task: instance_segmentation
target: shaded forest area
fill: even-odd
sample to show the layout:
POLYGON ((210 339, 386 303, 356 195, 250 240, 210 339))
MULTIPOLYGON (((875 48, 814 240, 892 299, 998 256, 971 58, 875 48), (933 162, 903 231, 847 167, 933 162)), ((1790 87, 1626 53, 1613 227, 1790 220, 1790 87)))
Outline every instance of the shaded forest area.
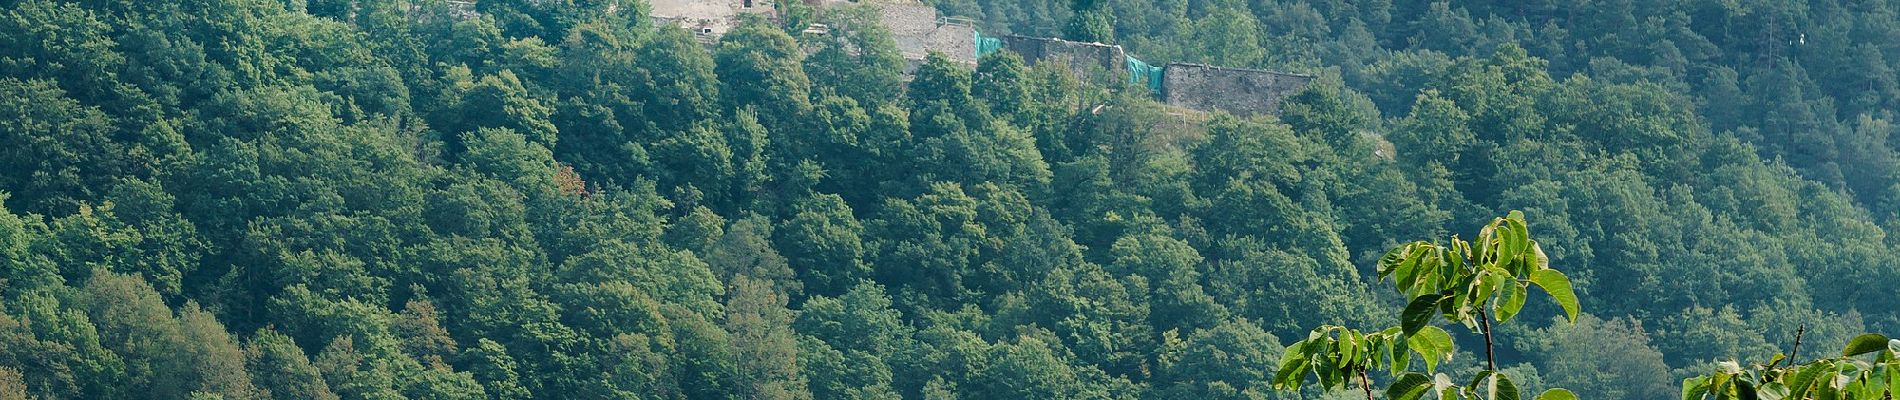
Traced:
MULTIPOLYGON (((0 1, 0 398, 323 399, 1070 399, 1356 398, 1357 393, 1275 392, 1269 383, 1285 346, 1318 325, 1391 326, 1404 299, 1373 280, 1376 260, 1397 244, 1461 234, 1508 210, 1523 210, 1551 264, 1569 273, 1586 312, 1576 321, 1529 319, 1497 331, 1498 361, 1527 394, 1560 385, 1587 399, 1676 399, 1679 382, 1731 359, 1755 362, 1786 348, 1797 328, 1829 350, 1860 332, 1900 332, 1900 183, 1900 82, 1900 1, 1644 0, 1414 2, 1382 0, 937 0, 939 10, 983 21, 985 32, 1049 33, 1122 44, 1152 62, 1183 61, 1314 73, 1322 79, 1284 103, 1281 116, 1188 115, 1155 103, 1143 88, 1092 86, 1002 52, 972 68, 934 57, 909 77, 891 39, 861 11, 820 14, 792 4, 778 24, 758 20, 730 32, 710 51, 681 29, 654 26, 638 1, 481 0, 471 13, 446 2, 389 0, 0 1), (798 33, 811 21, 860 28, 827 36, 798 33)), ((1482 344, 1461 340, 1447 370, 1483 369, 1482 344)), ((1557 304, 1538 297, 1524 315, 1562 315, 1557 304)))

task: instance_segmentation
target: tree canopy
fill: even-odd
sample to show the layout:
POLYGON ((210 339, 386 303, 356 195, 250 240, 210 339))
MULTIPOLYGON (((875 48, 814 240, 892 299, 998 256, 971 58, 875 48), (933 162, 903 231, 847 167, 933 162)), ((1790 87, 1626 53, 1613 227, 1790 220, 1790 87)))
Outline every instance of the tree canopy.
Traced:
POLYGON ((1279 115, 1239 116, 1166 107, 1144 87, 1088 84, 1064 69, 1003 51, 969 65, 941 55, 908 61, 870 3, 811 9, 781 1, 783 19, 748 18, 715 42, 651 17, 643 1, 232 0, 0 0, 0 399, 985 399, 1251 399, 1359 397, 1364 383, 1421 395, 1443 372, 1471 394, 1568 393, 1577 398, 1875 398, 1900 384, 1892 337, 1900 324, 1900 148, 1900 1, 1731 1, 927 0, 945 15, 970 18, 986 36, 1014 33, 1117 44, 1153 63, 1194 62, 1315 74, 1316 81, 1283 101, 1279 115), (1360 379, 1368 365, 1318 357, 1340 351, 1369 356, 1370 345, 1406 344, 1416 368, 1360 379), (1287 360, 1309 367, 1320 386, 1281 376, 1287 360))

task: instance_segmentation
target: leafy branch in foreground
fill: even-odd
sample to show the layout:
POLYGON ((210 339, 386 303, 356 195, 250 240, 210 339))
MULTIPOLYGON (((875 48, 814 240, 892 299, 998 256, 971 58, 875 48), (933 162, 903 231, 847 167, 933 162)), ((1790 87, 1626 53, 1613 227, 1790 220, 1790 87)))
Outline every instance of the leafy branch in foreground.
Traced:
MULTIPOLYGON (((1346 382, 1357 379, 1369 400, 1373 398, 1371 370, 1389 371, 1395 379, 1386 389, 1388 399, 1413 400, 1434 392, 1441 399, 1516 399, 1521 396, 1515 384, 1497 369, 1493 354, 1492 324, 1511 321, 1524 307, 1530 286, 1535 285, 1551 295, 1571 322, 1575 322, 1581 307, 1566 275, 1549 267, 1548 258, 1530 234, 1521 212, 1515 211, 1484 226, 1474 241, 1468 242, 1453 236, 1446 245, 1421 241, 1395 247, 1379 260, 1378 277, 1392 279, 1396 290, 1409 300, 1398 326, 1370 333, 1339 326, 1322 326, 1312 331, 1306 339, 1288 346, 1272 382, 1276 389, 1297 391, 1312 376, 1326 389, 1342 388, 1346 382), (1450 333, 1432 324, 1440 316, 1483 336, 1487 368, 1462 386, 1435 369, 1438 364, 1449 360, 1455 351, 1450 333), (1426 365, 1424 374, 1411 370, 1413 354, 1426 365)), ((1551 389, 1536 397, 1540 400, 1565 400, 1577 397, 1567 389, 1551 389)))
MULTIPOLYGON (((1745 369, 1733 361, 1719 363, 1721 370, 1711 374, 1687 379, 1683 381, 1682 400, 1892 400, 1900 387, 1900 340, 1877 334, 1863 334, 1852 339, 1837 357, 1830 357, 1795 365, 1791 355, 1777 354, 1768 365, 1755 365, 1745 369), (1789 365, 1776 367, 1787 359, 1789 365)), ((1799 335, 1797 335, 1795 352, 1799 350, 1799 335)))

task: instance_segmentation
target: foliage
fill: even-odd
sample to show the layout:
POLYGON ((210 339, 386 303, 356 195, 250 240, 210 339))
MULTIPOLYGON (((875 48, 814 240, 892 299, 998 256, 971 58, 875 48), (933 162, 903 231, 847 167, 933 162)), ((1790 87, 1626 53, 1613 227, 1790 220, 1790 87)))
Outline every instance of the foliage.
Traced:
MULTIPOLYGON (((1351 380, 1440 384, 1435 375, 1478 377, 1445 385, 1497 394, 1486 381, 1537 391, 1562 386, 1587 399, 1674 397, 1676 380, 1757 360, 1802 327, 1810 343, 1849 343, 1857 333, 1900 330, 1900 239, 1900 133, 1892 123, 1900 106, 1900 6, 1890 1, 1712 1, 928 0, 948 16, 969 17, 986 37, 1021 34, 1113 43, 1151 63, 1200 62, 1316 75, 1272 115, 1203 114, 1164 106, 1144 87, 1098 85, 1042 60, 999 51, 970 65, 945 56, 908 60, 872 5, 778 3, 779 19, 749 18, 714 43, 652 17, 648 1, 182 0, 178 1, 0 0, 0 380, 0 398, 82 399, 1029 398, 1244 399, 1356 397, 1351 380), (1485 222, 1512 209, 1537 218, 1536 242, 1507 217, 1472 242, 1410 242, 1485 222), (1278 360, 1304 355, 1319 383, 1276 393, 1278 360), (1309 352, 1348 349, 1360 361, 1322 365, 1309 352), (833 28, 823 35, 802 32, 813 21, 833 28), (1457 351, 1484 347, 1485 363, 1457 351)), ((1812 364, 1873 378, 1875 356, 1804 357, 1742 372, 1751 385, 1784 384, 1812 364)))
POLYGON ((1804 363, 1790 360, 1791 355, 1777 354, 1767 365, 1754 365, 1744 368, 1734 361, 1718 363, 1720 369, 1711 374, 1684 379, 1681 396, 1685 400, 1719 399, 1891 399, 1900 388, 1900 341, 1877 334, 1864 334, 1853 338, 1837 356, 1828 356, 1804 363))
MULTIPOLYGON (((1518 387, 1497 368, 1493 348, 1493 324, 1508 322, 1521 311, 1528 297, 1527 288, 1534 284, 1545 291, 1561 306, 1571 322, 1575 322, 1580 306, 1567 277, 1551 267, 1542 249, 1531 237, 1522 213, 1515 211, 1482 227, 1473 243, 1452 237, 1446 245, 1418 241, 1396 247, 1379 260, 1379 278, 1392 278, 1397 290, 1409 300, 1397 326, 1374 332, 1363 332, 1339 326, 1322 326, 1288 348, 1273 379, 1276 388, 1296 391, 1312 376, 1326 389, 1339 388, 1356 376, 1369 399, 1373 397, 1369 372, 1380 369, 1390 371, 1394 379, 1385 392, 1393 399, 1419 399, 1429 393, 1438 398, 1518 398, 1518 387), (1450 360, 1455 351, 1451 335, 1431 322, 1442 315, 1447 322, 1457 322, 1483 336, 1487 368, 1463 386, 1456 385, 1446 374, 1426 375, 1410 371, 1413 356, 1424 362, 1426 373, 1434 373, 1439 363, 1450 360)), ((1541 399, 1576 398, 1568 389, 1552 389, 1537 396, 1541 399)))

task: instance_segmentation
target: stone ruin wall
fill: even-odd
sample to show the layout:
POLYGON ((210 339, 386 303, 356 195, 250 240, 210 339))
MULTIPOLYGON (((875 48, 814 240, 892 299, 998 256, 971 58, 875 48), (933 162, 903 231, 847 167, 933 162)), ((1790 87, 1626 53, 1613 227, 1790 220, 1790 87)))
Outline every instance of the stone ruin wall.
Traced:
POLYGON ((1125 80, 1126 72, 1121 72, 1125 67, 1126 54, 1120 46, 1097 43, 1075 42, 1058 39, 1011 35, 1003 38, 1004 48, 1023 57, 1027 64, 1034 65, 1052 62, 1064 67, 1079 79, 1099 83, 1100 79, 1118 77, 1125 80))
POLYGON ((1315 78, 1311 76, 1248 69, 1219 67, 1197 64, 1171 63, 1166 66, 1162 97, 1166 104, 1190 109, 1211 111, 1217 109, 1238 115, 1277 114, 1281 100, 1301 90, 1315 78))
POLYGON ((969 25, 942 23, 934 6, 921 4, 888 3, 872 5, 879 8, 881 24, 891 32, 893 40, 906 60, 923 61, 931 51, 940 52, 954 61, 972 64, 976 63, 975 50, 976 31, 969 25))
POLYGON ((975 42, 977 33, 973 26, 957 24, 944 24, 939 26, 929 34, 926 40, 930 50, 940 52, 952 60, 974 65, 977 61, 975 42))
MULTIPOLYGON (((1281 99, 1302 89, 1313 80, 1311 76, 1183 63, 1170 63, 1165 68, 1160 97, 1168 105, 1203 111, 1223 110, 1236 115, 1277 114, 1281 99)), ((972 65, 977 62, 975 52, 977 31, 968 23, 947 23, 933 7, 922 3, 892 1, 871 4, 879 9, 880 24, 889 30, 902 56, 908 61, 907 72, 912 70, 932 52, 942 53, 954 61, 972 65)), ((1028 64, 1056 63, 1081 80, 1098 84, 1111 84, 1128 80, 1127 55, 1121 46, 1038 37, 1011 35, 1002 38, 1003 48, 1021 55, 1028 64)), ((751 0, 751 7, 746 7, 746 0, 651 0, 654 18, 685 25, 709 44, 735 25, 739 13, 771 13, 774 0, 751 0)), ((820 8, 854 3, 847 0, 815 0, 820 8)))
POLYGON ((649 17, 655 20, 678 25, 689 30, 703 41, 713 41, 737 26, 739 15, 744 13, 774 15, 777 0, 649 0, 650 12, 649 17))
MULTIPOLYGON (((1277 114, 1280 100, 1301 90, 1315 78, 1311 76, 1268 71, 1184 63, 1172 63, 1165 66, 1161 98, 1168 105, 1203 111, 1223 110, 1238 115, 1277 114)), ((1078 78, 1100 84, 1127 80, 1126 52, 1119 46, 1096 43, 1075 42, 1049 38, 1017 36, 1004 37, 1004 47, 1020 55, 1031 65, 1053 62, 1064 67, 1078 78)))

